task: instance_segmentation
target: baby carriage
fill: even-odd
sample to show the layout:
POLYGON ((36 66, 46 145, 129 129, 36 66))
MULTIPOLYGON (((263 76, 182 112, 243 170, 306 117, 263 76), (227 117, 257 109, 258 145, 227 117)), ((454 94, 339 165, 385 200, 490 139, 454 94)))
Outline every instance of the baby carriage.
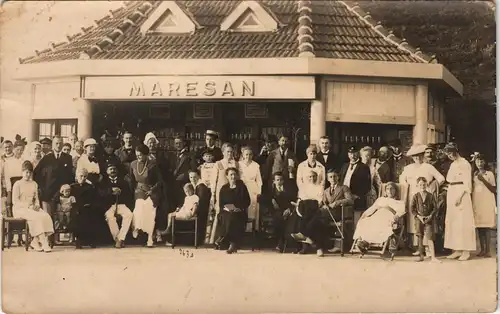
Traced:
POLYGON ((379 253, 382 258, 388 249, 390 256, 390 260, 393 260, 396 252, 403 238, 405 227, 405 218, 406 211, 405 207, 408 195, 408 186, 405 184, 395 184, 396 190, 395 200, 403 202, 392 202, 396 205, 390 205, 391 200, 386 197, 385 192, 386 184, 382 184, 379 194, 379 198, 372 206, 380 207, 370 216, 359 220, 353 239, 354 241, 350 251, 351 254, 360 253, 360 259, 372 248, 377 248, 380 250, 372 252, 379 253), (379 241, 373 242, 364 239, 379 239, 379 241), (400 210, 391 207, 396 207, 400 210))

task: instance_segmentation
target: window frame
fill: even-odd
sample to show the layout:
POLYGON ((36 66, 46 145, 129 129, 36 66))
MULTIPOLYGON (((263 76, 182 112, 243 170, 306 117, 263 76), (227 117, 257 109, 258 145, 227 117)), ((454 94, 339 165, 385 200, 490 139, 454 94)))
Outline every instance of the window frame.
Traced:
MULTIPOLYGON (((61 135, 61 126, 65 124, 69 124, 74 125, 75 132, 78 136, 78 119, 36 119, 32 122, 34 122, 36 131, 36 139, 40 140, 45 137, 48 137, 52 139, 55 135, 61 135), (43 122, 44 123, 54 124, 54 134, 49 135, 51 136, 45 135, 41 135, 40 132, 41 134, 40 126, 43 122)), ((63 140, 68 138, 63 136, 63 140)))

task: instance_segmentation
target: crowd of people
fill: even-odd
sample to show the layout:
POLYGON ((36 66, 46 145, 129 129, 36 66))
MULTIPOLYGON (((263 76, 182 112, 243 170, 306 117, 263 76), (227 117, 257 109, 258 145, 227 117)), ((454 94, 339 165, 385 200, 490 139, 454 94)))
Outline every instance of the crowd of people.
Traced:
POLYGON ((393 253, 403 242, 413 249, 418 262, 429 256, 435 262, 435 239, 441 234, 444 238, 444 247, 451 250, 450 259, 468 260, 476 248, 476 229, 480 239, 480 256, 490 256, 490 230, 496 227, 496 181, 482 154, 475 153, 470 162, 461 156, 456 145, 450 142, 438 153, 433 145, 414 145, 404 154, 399 140, 395 140, 375 151, 370 147, 349 147, 346 161, 332 152, 330 139, 325 136, 306 150, 307 159, 300 163, 290 147, 288 136, 268 136, 258 155, 248 146, 237 149, 229 142, 217 148, 218 133, 209 129, 205 134, 206 146, 192 153, 183 137, 174 138, 176 153, 165 152, 158 148, 159 142, 154 133, 148 133, 142 142, 136 143, 132 133, 124 133, 119 149, 115 140, 105 138, 99 142, 92 138, 82 140, 73 134, 65 144, 61 135, 28 144, 22 139, 4 140, 0 162, 3 214, 26 219, 30 227, 31 247, 37 251, 50 252, 54 231, 63 230, 73 234, 76 249, 85 246, 96 247, 99 243, 97 228, 106 224, 117 248, 123 248, 129 231, 148 247, 161 244, 170 245, 172 222, 197 219, 199 241, 230 254, 237 252, 247 231, 262 231, 265 218, 270 218, 277 251, 284 252, 287 244, 292 243, 296 253, 306 254, 314 247, 318 256, 323 256, 326 250, 340 251, 330 236, 333 228, 347 217, 352 219, 352 232, 340 236, 354 240, 356 248, 364 254, 375 243, 390 242, 389 251, 393 253))

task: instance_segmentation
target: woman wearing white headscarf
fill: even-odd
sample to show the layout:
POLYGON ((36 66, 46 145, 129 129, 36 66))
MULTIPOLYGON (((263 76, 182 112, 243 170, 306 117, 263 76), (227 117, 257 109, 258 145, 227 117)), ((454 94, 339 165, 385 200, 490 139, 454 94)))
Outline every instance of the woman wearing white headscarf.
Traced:
POLYGON ((23 159, 23 160, 27 160, 31 162, 33 166, 33 168, 37 168, 36 167, 42 158, 43 156, 42 151, 42 147, 41 143, 37 141, 32 141, 26 148, 24 152, 23 159))

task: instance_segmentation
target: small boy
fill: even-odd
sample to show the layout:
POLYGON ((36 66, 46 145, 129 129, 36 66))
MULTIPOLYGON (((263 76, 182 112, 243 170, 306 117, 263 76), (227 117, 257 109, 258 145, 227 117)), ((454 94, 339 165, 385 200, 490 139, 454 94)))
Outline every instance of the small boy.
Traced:
POLYGON ((435 218, 438 208, 436 196, 426 191, 427 187, 427 180, 423 177, 419 177, 417 180, 417 184, 418 192, 413 197, 411 201, 411 214, 415 216, 415 224, 416 234, 418 238, 418 247, 419 257, 417 261, 418 262, 424 261, 424 245, 428 246, 431 259, 434 262, 441 262, 435 257, 434 242, 434 224, 435 218))
MULTIPOLYGON (((194 217, 198 208, 199 201, 199 197, 193 193, 195 193, 194 187, 190 182, 184 185, 183 189, 186 196, 183 203, 182 207, 176 209, 176 211, 168 214, 168 222, 167 229, 161 233, 162 235, 166 234, 170 232, 173 221, 173 219, 180 220, 188 220, 194 217)), ((170 245, 170 243, 166 241, 166 245, 170 245)))
POLYGON ((71 186, 68 184, 63 184, 60 189, 60 193, 59 197, 57 201, 57 220, 55 224, 55 230, 67 230, 69 225, 72 208, 76 201, 74 196, 71 196, 71 186))
POLYGON ((203 183, 210 189, 211 189, 211 183, 217 174, 217 170, 215 161, 214 160, 214 156, 212 152, 210 151, 205 151, 203 154, 203 159, 204 163, 199 166, 200 170, 200 176, 203 183))

